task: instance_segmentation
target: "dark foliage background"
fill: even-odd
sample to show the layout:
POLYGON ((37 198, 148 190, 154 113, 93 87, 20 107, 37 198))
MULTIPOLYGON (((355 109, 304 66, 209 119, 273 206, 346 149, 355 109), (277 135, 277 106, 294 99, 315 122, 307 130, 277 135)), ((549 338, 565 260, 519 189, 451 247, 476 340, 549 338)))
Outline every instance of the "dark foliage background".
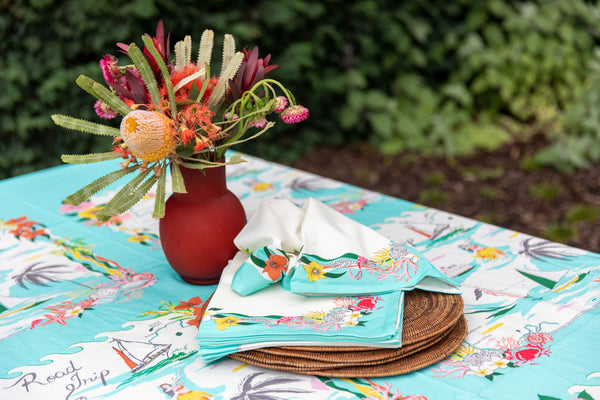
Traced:
MULTIPOLYGON (((279 126, 241 150, 281 162, 291 162, 304 152, 319 145, 337 145, 368 141, 384 153, 393 154, 407 150, 426 155, 456 156, 471 153, 478 148, 491 149, 541 132, 551 143, 535 156, 535 161, 567 170, 600 160, 599 64, 600 10, 596 4, 582 0, 511 1, 493 0, 416 1, 406 2, 371 0, 261 0, 252 2, 176 0, 93 1, 0 0, 0 179, 61 163, 59 154, 106 151, 106 138, 70 132, 54 126, 49 115, 60 113, 99 121, 91 109, 95 100, 73 83, 81 73, 102 81, 98 61, 105 53, 117 54, 116 42, 140 42, 142 33, 153 34, 160 18, 171 33, 171 45, 189 33, 197 45, 202 30, 212 28, 220 41, 225 33, 234 34, 239 48, 257 45, 279 66, 271 75, 285 83, 312 112, 309 121, 297 126, 279 126)), ((218 43, 213 58, 219 60, 218 43)))

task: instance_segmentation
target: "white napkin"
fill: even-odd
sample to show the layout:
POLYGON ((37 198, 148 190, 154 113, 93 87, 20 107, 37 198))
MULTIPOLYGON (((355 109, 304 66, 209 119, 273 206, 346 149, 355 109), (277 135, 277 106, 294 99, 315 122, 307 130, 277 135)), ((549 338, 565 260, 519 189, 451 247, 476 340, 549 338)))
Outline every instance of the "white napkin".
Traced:
POLYGON ((241 265, 232 281, 232 289, 243 295, 249 295, 265 288, 281 280, 284 288, 294 293, 306 295, 363 295, 418 288, 449 293, 460 293, 452 281, 436 268, 414 248, 393 242, 369 228, 347 217, 311 197, 301 209, 287 200, 277 199, 263 200, 257 212, 235 239, 237 247, 250 254, 250 258, 241 265))

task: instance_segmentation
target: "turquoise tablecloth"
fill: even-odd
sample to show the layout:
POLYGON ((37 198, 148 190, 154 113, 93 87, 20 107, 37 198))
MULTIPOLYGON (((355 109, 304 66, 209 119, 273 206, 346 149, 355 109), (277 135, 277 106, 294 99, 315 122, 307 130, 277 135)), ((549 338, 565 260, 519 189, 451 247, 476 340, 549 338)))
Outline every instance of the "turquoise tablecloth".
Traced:
POLYGON ((102 194, 76 208, 62 204, 64 197, 101 174, 113 170, 114 164, 58 167, 0 182, 0 399, 92 399, 96 398, 197 399, 445 399, 600 399, 600 255, 573 248, 354 187, 247 156, 249 163, 228 167, 228 186, 240 197, 249 217, 263 198, 281 197, 301 205, 310 196, 400 243, 410 244, 461 286, 469 332, 464 344, 445 361, 406 375, 369 379, 333 379, 275 372, 226 359, 204 365, 198 356, 196 338, 200 306, 216 288, 186 285, 167 264, 160 248, 157 222, 151 218, 152 199, 145 200, 130 211, 103 224, 94 219, 94 209, 105 201, 102 194))

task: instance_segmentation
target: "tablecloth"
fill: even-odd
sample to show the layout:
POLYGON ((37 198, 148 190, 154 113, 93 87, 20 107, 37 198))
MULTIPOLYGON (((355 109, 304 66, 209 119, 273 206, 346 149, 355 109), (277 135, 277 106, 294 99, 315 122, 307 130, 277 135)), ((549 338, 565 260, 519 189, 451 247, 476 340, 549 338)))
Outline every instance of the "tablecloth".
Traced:
POLYGON ((396 242, 413 246, 448 276, 460 282, 469 334, 458 350, 443 361, 413 373, 382 378, 341 379, 284 373, 252 366, 226 358, 206 364, 197 355, 201 345, 195 339, 201 317, 200 308, 216 287, 188 285, 170 268, 160 248, 157 220, 152 219, 152 193, 130 210, 104 223, 95 219, 95 213, 117 186, 112 186, 76 207, 62 203, 66 196, 95 178, 114 169, 113 163, 57 167, 0 181, 0 399, 131 399, 422 399, 600 399, 600 255, 427 207, 244 155, 249 162, 227 167, 228 187, 240 198, 249 218, 264 198, 285 198, 300 206, 311 196, 396 242))

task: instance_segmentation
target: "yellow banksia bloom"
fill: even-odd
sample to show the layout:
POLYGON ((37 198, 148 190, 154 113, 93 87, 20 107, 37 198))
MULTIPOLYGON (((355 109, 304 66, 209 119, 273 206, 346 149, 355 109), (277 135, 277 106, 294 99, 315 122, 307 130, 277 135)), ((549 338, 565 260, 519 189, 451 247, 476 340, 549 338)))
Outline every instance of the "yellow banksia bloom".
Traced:
POLYGON ((176 145, 173 135, 173 131, 171 127, 171 119, 159 112, 142 110, 134 110, 127 114, 123 119, 120 126, 120 132, 123 139, 134 155, 147 163, 157 161, 166 157, 175 151, 176 145))

